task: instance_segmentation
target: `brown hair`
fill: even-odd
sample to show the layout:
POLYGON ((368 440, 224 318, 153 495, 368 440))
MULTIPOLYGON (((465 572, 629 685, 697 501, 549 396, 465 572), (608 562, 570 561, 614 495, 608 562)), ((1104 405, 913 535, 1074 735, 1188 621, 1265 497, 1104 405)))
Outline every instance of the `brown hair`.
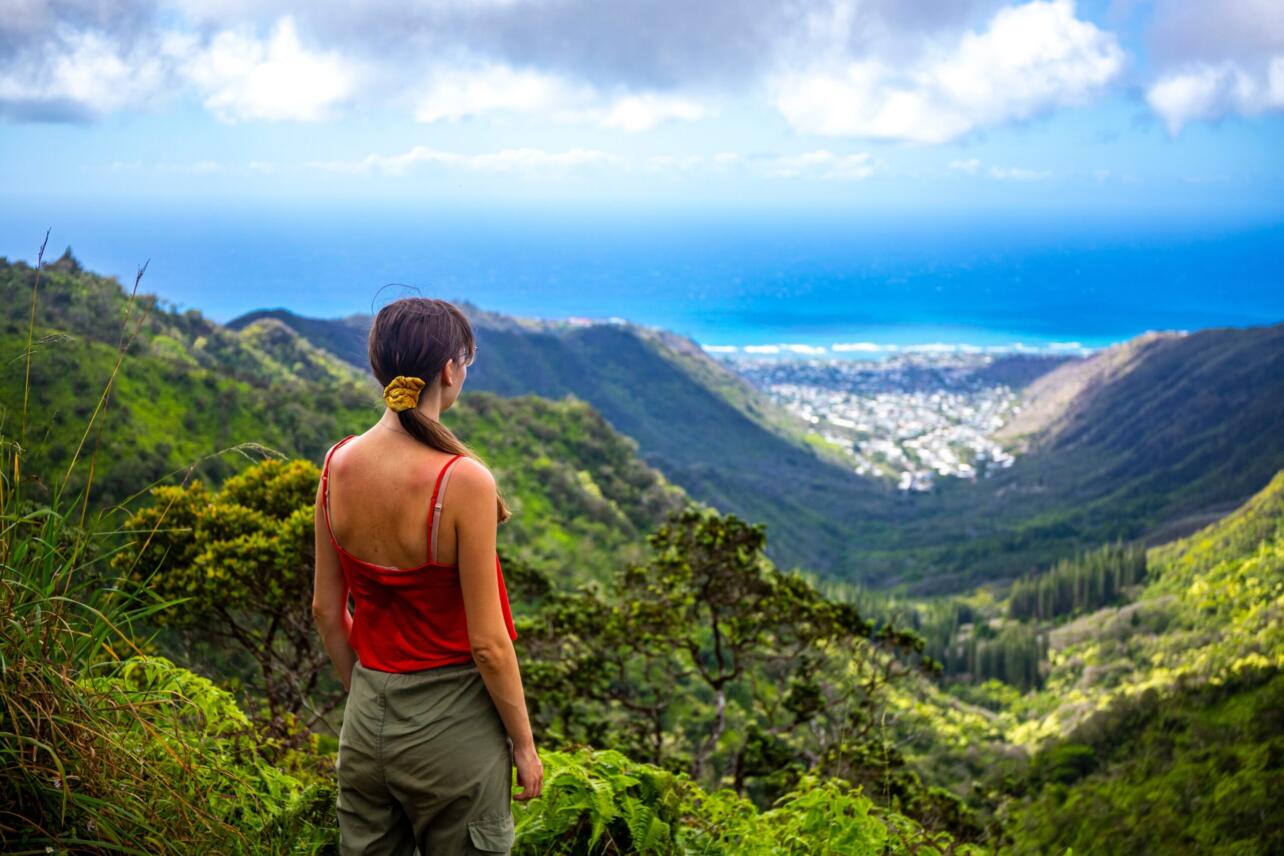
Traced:
MULTIPOLYGON (((464 314, 450 302, 432 298, 406 297, 385 305, 376 315, 369 334, 369 357, 371 369, 382 387, 399 375, 422 378, 428 386, 434 383, 448 361, 465 359, 471 362, 476 352, 476 343, 472 325, 464 314)), ((429 447, 450 454, 462 454, 483 463, 480 457, 461 441, 443 424, 412 408, 396 413, 401 425, 412 437, 429 447)), ((499 522, 507 521, 511 513, 502 496, 497 496, 499 522)))

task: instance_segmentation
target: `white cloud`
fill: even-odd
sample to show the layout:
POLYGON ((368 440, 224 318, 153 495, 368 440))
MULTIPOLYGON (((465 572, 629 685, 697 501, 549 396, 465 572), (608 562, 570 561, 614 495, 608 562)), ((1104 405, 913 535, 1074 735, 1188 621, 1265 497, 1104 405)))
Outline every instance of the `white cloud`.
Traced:
POLYGON ((1019 167, 1011 167, 991 166, 988 172, 991 178, 1002 181, 1040 181, 1051 177, 1051 173, 1047 171, 1040 171, 1019 167))
POLYGON ((1254 116, 1268 111, 1284 109, 1284 9, 1278 0, 1157 0, 1149 27, 1150 51, 1154 69, 1146 90, 1146 100, 1174 136, 1190 122, 1216 120, 1228 115, 1254 116))
POLYGON ((427 164, 489 172, 534 171, 552 169, 565 169, 597 164, 619 162, 619 158, 596 150, 577 148, 561 152, 552 152, 531 148, 506 149, 490 153, 468 154, 438 150, 423 146, 416 146, 402 154, 388 156, 372 154, 358 161, 338 161, 316 162, 310 166, 336 172, 364 173, 377 172, 399 176, 417 165, 427 164))
POLYGON ((575 89, 556 77, 532 71, 515 70, 505 66, 492 64, 473 69, 439 69, 430 74, 422 92, 416 95, 414 113, 417 121, 428 123, 444 120, 452 121, 498 111, 507 111, 527 113, 553 111, 587 99, 587 93, 575 89))
POLYGON ((249 29, 226 30, 219 33, 186 66, 184 73, 198 88, 207 93, 204 106, 225 122, 252 119, 314 121, 330 117, 337 107, 354 93, 357 75, 354 65, 334 51, 308 51, 300 42, 293 18, 288 15, 278 19, 267 40, 259 40, 249 29))
POLYGON ((677 120, 692 121, 705 117, 705 106, 690 99, 653 93, 630 94, 608 102, 591 86, 573 83, 561 77, 530 70, 519 70, 495 63, 469 67, 441 66, 429 74, 421 92, 414 96, 415 118, 421 122, 452 121, 499 112, 538 113, 556 121, 581 123, 634 133, 650 130, 665 122, 677 120))
MULTIPOLYGON (((448 122, 512 112, 638 134, 668 123, 706 120, 723 96, 763 92, 798 130, 815 134, 935 142, 1087 100, 1118 75, 1124 57, 1113 35, 1076 16, 1073 0, 918 2, 887 0, 704 0, 697 4, 657 4, 652 0, 616 0, 608 7, 593 0, 460 0, 300 4, 277 0, 22 0, 0 18, 0 113, 8 117, 86 119, 156 101, 171 93, 194 95, 223 121, 324 119, 364 108, 402 110, 423 123, 448 122), (999 5, 988 21, 975 16, 999 5)), ((1247 7, 1279 0, 1224 0, 1247 7)))
POLYGON ((683 156, 673 155, 652 155, 646 159, 646 167, 653 171, 666 171, 689 172, 698 168, 704 164, 704 158, 698 155, 687 155, 683 156))
MULTIPOLYGON (((222 120, 319 120, 364 108, 400 110, 422 122, 446 122, 510 112, 634 133, 708 118, 721 97, 762 93, 797 130, 810 134, 933 143, 1087 102, 1120 77, 1126 58, 1115 35, 1090 22, 1071 0, 712 0, 687 5, 638 0, 435 0, 295 3, 279 0, 8 0, 0 17, 0 117, 16 121, 86 120, 193 96, 222 120)), ((1284 110, 1284 15, 1280 0, 1150 0, 1139 18, 1145 101, 1175 135, 1189 123, 1284 110)))
POLYGON ((167 74, 163 57, 131 49, 102 33, 59 27, 56 33, 57 52, 47 65, 15 62, 0 70, 0 105, 17 114, 29 113, 42 117, 46 114, 63 118, 84 118, 100 116, 149 100, 161 90, 167 74))
POLYGON ((615 101, 605 112, 600 121, 604 127, 635 133, 652 129, 662 123, 673 120, 693 121, 703 118, 706 109, 700 103, 685 98, 652 94, 644 94, 623 97, 615 101))
POLYGON ((1191 121, 1216 119, 1231 113, 1254 115, 1270 110, 1284 109, 1284 52, 1256 73, 1247 70, 1237 62, 1225 61, 1216 64, 1198 63, 1162 76, 1147 89, 1146 98, 1150 106, 1165 122, 1170 133, 1175 136, 1191 121))
POLYGON ((962 172, 971 175, 975 175, 980 169, 982 164, 980 160, 976 158, 958 159, 949 162, 948 168, 952 170, 962 172))
POLYGON ((836 352, 857 352, 872 353, 890 351, 896 351, 897 345, 886 345, 869 342, 856 342, 854 343, 836 343, 831 345, 831 349, 836 352))
POLYGON ((876 172, 876 166, 870 154, 862 153, 838 155, 826 150, 821 150, 796 155, 780 156, 753 162, 762 175, 778 178, 812 178, 824 180, 853 181, 867 179, 876 172))
POLYGON ((929 44, 911 61, 875 57, 847 62, 841 67, 780 75, 774 83, 776 106, 795 128, 806 133, 937 143, 957 138, 978 127, 1028 118, 1053 108, 1083 104, 1119 75, 1125 58, 1115 36, 1075 17, 1073 0, 1050 0, 1001 9, 982 33, 968 32, 956 40, 929 44))

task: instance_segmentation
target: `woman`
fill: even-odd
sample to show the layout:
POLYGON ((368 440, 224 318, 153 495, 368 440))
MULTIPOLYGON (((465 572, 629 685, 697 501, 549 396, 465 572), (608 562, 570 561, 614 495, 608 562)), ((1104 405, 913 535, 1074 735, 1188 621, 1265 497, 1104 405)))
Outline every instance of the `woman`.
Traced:
POLYGON ((384 391, 386 411, 363 435, 347 437, 328 452, 317 493, 314 614, 327 651, 348 694, 339 741, 337 804, 343 854, 440 854, 509 852, 515 837, 511 807, 512 767, 516 765, 521 801, 539 796, 544 773, 534 743, 513 643, 516 636, 496 547, 496 526, 510 515, 490 472, 439 420, 457 399, 477 349, 470 322, 456 307, 442 300, 406 297, 381 309, 369 337, 370 364, 384 391), (349 591, 356 611, 347 611, 349 591))

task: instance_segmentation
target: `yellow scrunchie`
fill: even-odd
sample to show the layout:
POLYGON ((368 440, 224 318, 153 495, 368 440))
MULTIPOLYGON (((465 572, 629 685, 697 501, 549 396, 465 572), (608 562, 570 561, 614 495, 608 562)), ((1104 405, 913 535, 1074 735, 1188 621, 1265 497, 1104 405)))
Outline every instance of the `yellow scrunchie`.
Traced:
POLYGON ((390 409, 396 412, 412 409, 417 406, 420 392, 426 384, 424 380, 417 377, 396 376, 384 389, 384 399, 390 409))

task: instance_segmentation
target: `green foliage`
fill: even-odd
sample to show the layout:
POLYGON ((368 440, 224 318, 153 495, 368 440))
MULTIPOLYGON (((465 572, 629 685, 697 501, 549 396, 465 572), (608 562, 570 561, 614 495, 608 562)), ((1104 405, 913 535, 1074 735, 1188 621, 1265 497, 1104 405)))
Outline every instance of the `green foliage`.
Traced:
POLYGON ((314 556, 314 503, 319 471, 311 462, 268 460, 255 465, 227 481, 220 492, 212 493, 200 481, 188 486, 165 486, 152 489, 153 504, 131 515, 125 525, 137 535, 115 558, 114 565, 136 582, 144 583, 160 597, 184 599, 183 609, 158 613, 158 622, 189 631, 250 656, 257 663, 269 721, 277 732, 285 733, 287 715, 296 715, 306 707, 320 717, 341 703, 342 689, 332 684, 319 694, 320 678, 332 671, 311 617, 314 556))
MULTIPOLYGON (((24 466, 31 487, 49 496, 84 438, 87 444, 71 475, 69 489, 73 494, 90 482, 90 462, 95 462, 92 503, 109 507, 173 472, 194 464, 198 475, 216 482, 231 473, 236 462, 218 457, 217 452, 250 441, 315 459, 337 438, 363 422, 378 398, 372 384, 338 360, 281 328, 290 340, 277 342, 273 354, 260 347, 262 337, 230 331, 194 312, 180 313, 162 310, 153 295, 127 295, 116 280, 80 271, 77 265, 46 265, 39 288, 31 355, 29 412, 40 414, 39 431, 26 438, 24 466), (87 436, 87 421, 108 378, 112 379, 104 410, 87 436), (112 369, 119 358, 120 370, 112 377, 112 369)), ((25 367, 24 355, 35 271, 23 263, 0 264, 0 377, 0 409, 12 426, 22 409, 25 367)))
POLYGON ((1066 736, 1039 751, 1022 786, 1032 797, 1013 810, 1017 853, 1047 854, 1068 847, 1084 852, 1197 854, 1202 853, 1274 853, 1284 850, 1284 746, 1284 675, 1275 670, 1244 672, 1220 685, 1200 684, 1163 695, 1153 689, 1137 697, 1119 699, 1066 736))
POLYGON ((689 854, 695 856, 776 856, 780 854, 872 854, 982 854, 982 848, 957 844, 945 833, 931 833, 903 815, 880 808, 855 787, 840 780, 807 775, 765 812, 726 788, 711 793, 697 787, 688 776, 630 760, 617 751, 582 748, 571 752, 543 751, 547 787, 539 800, 514 806, 517 824, 516 856, 528 854, 689 854))
POLYGON ((1060 561, 1048 571, 1014 582, 1009 597, 1009 615, 1016 620, 1049 620, 1114 604, 1123 599, 1127 588, 1144 582, 1146 575, 1146 553, 1142 546, 1117 543, 1060 561))
POLYGON ((971 638, 964 646, 964 658, 968 665, 967 671, 972 681, 983 681, 996 678, 1021 689, 1028 689, 1040 686, 1042 682, 1040 667, 1045 650, 1044 638, 1033 628, 1021 624, 1004 626, 994 639, 971 638))
POLYGON ((686 783, 675 774, 655 767, 633 763, 617 751, 582 749, 575 753, 541 751, 545 769, 545 790, 540 799, 529 803, 516 803, 517 841, 515 853, 585 854, 592 853, 625 853, 654 854, 674 852, 683 820, 682 801, 686 783))
MULTIPOLYGON (((173 603, 143 603, 147 591, 89 585, 82 536, 66 527, 64 517, 45 510, 25 520, 26 531, 6 525, 13 557, 0 581, 0 606, 11 619, 0 627, 0 760, 0 797, 8 811, 0 842, 7 850, 72 849, 79 852, 296 854, 333 852, 337 844, 332 757, 320 756, 314 739, 305 750, 320 763, 299 765, 299 752, 280 753, 281 743, 258 731, 226 690, 162 657, 141 652, 120 660, 115 649, 139 649, 124 629, 173 603)), ((545 751, 546 787, 540 800, 514 806, 518 821, 517 853, 769 854, 981 852, 972 848, 956 849, 947 835, 927 832, 907 817, 879 808, 850 785, 806 775, 766 813, 727 789, 706 794, 684 774, 631 761, 617 751, 581 749, 571 753, 545 751)), ((273 495, 239 488, 231 492, 244 501, 273 495)))
POLYGON ((1149 582, 1137 602, 1087 615, 1055 630, 1046 690, 1018 702, 1027 715, 1009 731, 1014 738, 1039 749, 1029 768, 1008 782, 1017 799, 1007 808, 1017 852, 1044 853, 1068 846, 1088 852, 1274 852, 1283 846, 1275 830, 1284 827, 1276 795, 1284 785, 1284 677, 1284 476, 1283 472, 1249 502, 1220 521, 1184 539, 1148 551, 1149 582))
POLYGON ((921 665, 922 639, 889 625, 873 626, 852 605, 828 601, 798 575, 777 572, 763 554, 763 530, 731 516, 693 507, 671 517, 649 537, 653 552, 648 562, 627 567, 607 588, 585 587, 576 592, 553 592, 519 632, 532 717, 547 746, 609 745, 713 788, 727 786, 763 807, 795 787, 805 774, 835 776, 868 786, 876 797, 958 834, 975 835, 977 830, 951 796, 933 792, 905 767, 905 759, 886 740, 882 726, 887 690, 921 665))
POLYGON ((1284 470, 1267 487, 1237 511, 1186 538, 1148 551, 1149 583, 1134 603, 1085 616, 1052 631, 1045 696, 1050 705, 1012 732, 1017 741, 1031 742, 1069 730, 1113 697, 1138 695, 1151 687, 1162 691, 1190 679, 1215 683, 1233 678, 1241 670, 1284 667, 1284 470))

